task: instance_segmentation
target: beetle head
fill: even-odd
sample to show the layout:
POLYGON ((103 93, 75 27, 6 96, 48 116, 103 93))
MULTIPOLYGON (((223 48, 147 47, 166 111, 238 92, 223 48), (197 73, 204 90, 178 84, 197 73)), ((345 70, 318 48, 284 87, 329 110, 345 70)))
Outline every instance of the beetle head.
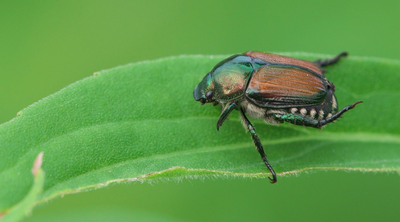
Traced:
POLYGON ((203 79, 196 87, 194 90, 193 95, 195 100, 201 102, 202 104, 214 102, 213 96, 214 84, 211 77, 211 73, 208 73, 203 79))
POLYGON ((234 55, 222 61, 215 66, 203 79, 196 87, 193 93, 195 100, 201 102, 202 104, 209 103, 213 103, 215 105, 221 102, 225 102, 234 100, 239 98, 244 95, 246 85, 254 69, 252 64, 253 62, 251 57, 242 55, 234 55))

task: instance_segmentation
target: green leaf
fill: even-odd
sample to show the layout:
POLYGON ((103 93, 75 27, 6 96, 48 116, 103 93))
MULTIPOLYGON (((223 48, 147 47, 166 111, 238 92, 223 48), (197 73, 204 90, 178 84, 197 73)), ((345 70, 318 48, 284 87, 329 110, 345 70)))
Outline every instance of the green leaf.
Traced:
MULTIPOLYGON (((16 118, 0 126, 0 212, 4 212, 24 198, 32 186, 32 180, 28 169, 38 153, 42 151, 47 155, 42 165, 47 175, 39 203, 61 195, 102 187, 115 182, 167 179, 220 177, 242 177, 265 178, 269 175, 254 146, 250 135, 245 133, 235 110, 218 132, 215 127, 220 112, 219 107, 208 105, 202 106, 193 100, 193 89, 212 67, 227 56, 179 56, 130 64, 99 72, 93 76, 77 82, 21 111, 16 118)), ((328 68, 327 78, 335 84, 340 108, 362 99, 364 103, 343 115, 343 119, 320 130, 285 124, 278 126, 269 126, 258 120, 252 120, 264 146, 270 162, 279 176, 295 174, 299 172, 318 170, 343 170, 400 172, 400 107, 399 99, 400 61, 354 57, 349 57, 328 68)), ((315 60, 322 55, 289 52, 289 56, 315 60)))

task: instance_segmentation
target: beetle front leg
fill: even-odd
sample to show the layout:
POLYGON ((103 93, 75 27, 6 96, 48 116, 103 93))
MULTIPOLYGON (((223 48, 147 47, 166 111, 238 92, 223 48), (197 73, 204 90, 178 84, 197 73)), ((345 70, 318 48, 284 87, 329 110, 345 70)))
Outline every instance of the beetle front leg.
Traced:
MULTIPOLYGON (((237 105, 234 101, 233 103, 229 103, 224 106, 221 112, 221 114, 218 120, 217 125, 217 130, 219 131, 220 126, 222 126, 223 122, 226 120, 229 115, 237 106, 237 105)), ((222 106, 221 107, 222 109, 222 106)))
POLYGON ((253 141, 262 159, 267 167, 270 171, 272 175, 273 178, 269 177, 271 183, 276 183, 277 181, 276 173, 275 172, 270 164, 268 163, 267 158, 260 140, 256 133, 254 128, 250 121, 249 121, 245 115, 243 108, 241 108, 240 111, 240 115, 244 124, 247 128, 250 133, 251 133, 253 141))

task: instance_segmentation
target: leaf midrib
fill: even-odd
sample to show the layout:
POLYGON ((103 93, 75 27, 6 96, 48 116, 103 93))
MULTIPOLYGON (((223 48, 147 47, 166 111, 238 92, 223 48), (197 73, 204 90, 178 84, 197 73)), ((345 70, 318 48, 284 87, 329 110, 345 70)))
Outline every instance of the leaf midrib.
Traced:
MULTIPOLYGON (((396 136, 377 134, 355 133, 351 134, 339 133, 322 133, 320 134, 327 134, 323 136, 315 136, 315 134, 311 134, 311 136, 298 136, 289 138, 285 138, 276 140, 269 140, 264 142, 265 145, 273 145, 289 143, 293 142, 317 140, 318 141, 341 141, 364 142, 379 142, 383 141, 398 144, 400 145, 400 138, 394 137, 396 136)), ((207 152, 213 152, 229 150, 242 149, 252 146, 251 139, 249 142, 231 145, 210 147, 209 146, 205 147, 190 149, 192 150, 175 151, 170 153, 164 154, 159 154, 127 160, 83 173, 59 182, 53 186, 47 188, 48 191, 53 187, 66 182, 76 179, 76 178, 85 176, 86 174, 112 170, 112 169, 116 168, 136 162, 143 161, 150 159, 160 159, 182 155, 191 154, 197 154, 207 152)), ((317 167, 312 167, 306 169, 320 169, 317 167)), ((373 169, 365 169, 369 171, 373 169)), ((335 169, 337 168, 333 167, 335 169)))
MULTIPOLYGON (((311 134, 291 137, 287 137, 279 139, 263 141, 263 144, 268 145, 272 145, 289 143, 303 141, 319 140, 328 141, 339 141, 362 142, 386 142, 395 143, 400 145, 400 138, 397 137, 391 134, 365 133, 342 133, 322 132, 317 134, 311 134)), ((36 145, 30 149, 30 151, 18 158, 27 160, 25 157, 31 153, 36 152, 36 148, 68 135, 74 134, 79 131, 90 129, 96 127, 102 127, 120 124, 127 124, 159 122, 179 122, 187 120, 192 120, 205 119, 209 120, 216 119, 213 117, 184 117, 186 118, 172 119, 157 119, 134 121, 122 121, 102 123, 76 129, 67 133, 62 134, 36 145)), ((243 146, 251 146, 251 139, 249 142, 236 145, 210 147, 206 147, 175 152, 166 154, 160 154, 160 156, 175 156, 175 155, 193 152, 193 150, 204 150, 198 153, 215 150, 218 151, 227 150, 231 149, 231 150, 243 148, 243 146)), ((18 166, 24 162, 18 161, 13 165, 0 172, 1 174, 18 166)), ((132 161, 144 158, 159 158, 157 154, 152 156, 142 157, 129 160, 126 161, 132 161)), ((292 129, 302 133, 306 133, 306 131, 295 128, 292 129)), ((229 121, 235 121, 240 122, 236 118, 229 121)), ((83 174, 85 174, 94 171, 89 171, 83 174)), ((121 164, 121 162, 116 164, 121 164)), ((114 164, 109 166, 116 165, 114 164)))

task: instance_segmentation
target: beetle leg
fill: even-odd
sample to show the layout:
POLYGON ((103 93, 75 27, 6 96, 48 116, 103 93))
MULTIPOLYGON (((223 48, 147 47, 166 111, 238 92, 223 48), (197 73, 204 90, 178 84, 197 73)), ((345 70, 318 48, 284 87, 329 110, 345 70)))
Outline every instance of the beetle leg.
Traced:
POLYGON ((277 181, 276 173, 275 172, 270 164, 268 163, 267 158, 260 140, 256 133, 254 128, 250 121, 249 121, 245 115, 243 108, 241 108, 240 111, 240 115, 244 124, 247 128, 250 133, 251 133, 253 141, 262 159, 267 167, 270 171, 272 175, 273 178, 269 177, 271 183, 276 183, 277 181))
POLYGON ((352 109, 358 104, 363 102, 361 101, 359 101, 351 105, 349 105, 345 107, 335 114, 330 117, 323 120, 318 121, 318 125, 316 127, 320 129, 321 129, 321 127, 336 120, 337 119, 344 113, 351 109, 352 109))
MULTIPOLYGON (((221 112, 221 114, 218 120, 217 125, 217 130, 219 131, 220 126, 222 126, 223 122, 226 120, 229 115, 237 106, 238 105, 234 102, 232 103, 230 103, 226 104, 221 112)), ((221 108, 222 110, 222 106, 221 104, 221 108)))
POLYGON ((319 121, 320 120, 318 120, 303 116, 303 115, 289 113, 285 114, 283 114, 276 113, 272 115, 278 120, 282 122, 283 121, 285 121, 295 125, 301 125, 306 126, 315 127, 317 128, 319 121))
POLYGON ((348 54, 347 52, 343 52, 341 53, 335 57, 331 59, 327 59, 322 61, 321 59, 320 59, 314 62, 317 64, 321 67, 327 66, 335 63, 339 61, 341 57, 347 56, 348 54))
POLYGON ((320 129, 325 125, 334 121, 340 117, 341 115, 349 110, 354 108, 357 104, 362 103, 362 101, 359 101, 351 105, 345 107, 341 110, 330 117, 323 120, 318 120, 307 117, 297 114, 293 114, 289 113, 285 114, 273 114, 275 118, 281 121, 285 121, 296 125, 300 125, 312 127, 320 129))

